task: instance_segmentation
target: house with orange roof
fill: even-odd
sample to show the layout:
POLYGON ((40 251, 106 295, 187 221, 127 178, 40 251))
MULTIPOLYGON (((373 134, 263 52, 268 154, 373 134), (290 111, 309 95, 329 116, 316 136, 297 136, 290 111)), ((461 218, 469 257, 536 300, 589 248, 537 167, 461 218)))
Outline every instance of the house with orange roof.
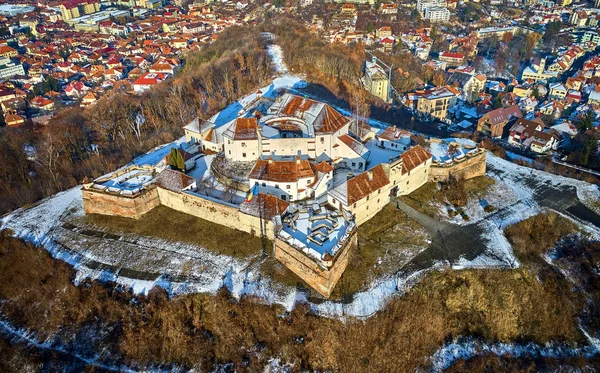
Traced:
POLYGON ((22 125, 25 121, 24 117, 17 115, 14 111, 10 111, 5 115, 4 120, 7 126, 12 127, 22 125))
POLYGON ((96 93, 89 91, 82 99, 82 103, 81 101, 80 107, 84 108, 90 106, 94 104, 98 101, 99 97, 96 93))
POLYGON ((292 201, 303 200, 309 198, 315 198, 327 192, 327 182, 331 180, 333 176, 333 168, 324 161, 318 164, 296 155, 295 159, 285 160, 275 160, 271 157, 257 160, 252 170, 249 175, 249 185, 258 185, 260 192, 275 196, 285 201, 292 201))
POLYGON ((42 110, 50 111, 54 109, 54 102, 42 96, 35 96, 30 102, 31 107, 36 108, 42 110))
POLYGON ((151 73, 149 72, 144 74, 134 81, 133 86, 134 91, 140 93, 145 91, 149 89, 167 79, 167 75, 162 73, 151 73))

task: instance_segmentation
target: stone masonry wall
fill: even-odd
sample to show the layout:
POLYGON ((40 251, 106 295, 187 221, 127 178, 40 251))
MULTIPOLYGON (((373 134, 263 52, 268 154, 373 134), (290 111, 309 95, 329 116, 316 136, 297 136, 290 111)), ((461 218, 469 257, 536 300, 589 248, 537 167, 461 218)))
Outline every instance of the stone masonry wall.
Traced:
MULTIPOLYGON (((226 226, 230 228, 249 233, 259 237, 260 235, 260 221, 258 217, 242 213, 236 207, 214 201, 187 193, 177 193, 158 187, 158 192, 160 203, 165 206, 184 213, 189 214, 214 223, 226 226)), ((269 239, 273 239, 274 235, 273 223, 267 220, 266 234, 269 239)))
POLYGON ((151 187, 136 195, 130 196, 111 194, 106 192, 83 188, 82 191, 84 210, 86 214, 95 214, 112 215, 138 219, 144 214, 160 204, 157 188, 151 187))
POLYGON ((286 243, 286 242, 276 238, 274 247, 275 253, 275 258, 281 262, 323 296, 329 297, 344 271, 349 261, 350 253, 357 247, 357 233, 355 232, 348 240, 343 249, 338 252, 330 269, 326 270, 321 267, 312 259, 299 250, 286 243))
POLYGON ((451 166, 436 165, 432 164, 429 174, 429 181, 434 182, 445 181, 452 175, 458 179, 468 179, 480 176, 484 176, 486 171, 486 152, 484 151, 474 156, 468 156, 462 161, 455 161, 451 166))

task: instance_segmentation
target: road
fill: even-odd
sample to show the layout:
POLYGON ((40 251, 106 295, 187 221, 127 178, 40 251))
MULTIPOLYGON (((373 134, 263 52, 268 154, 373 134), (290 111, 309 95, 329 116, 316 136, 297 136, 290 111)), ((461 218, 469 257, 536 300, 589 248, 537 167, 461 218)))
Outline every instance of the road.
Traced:
POLYGON ((576 59, 573 63, 570 68, 563 72, 558 80, 559 82, 564 84, 568 78, 572 76, 583 67, 584 62, 592 56, 600 52, 600 47, 597 47, 595 50, 586 52, 584 55, 576 59))

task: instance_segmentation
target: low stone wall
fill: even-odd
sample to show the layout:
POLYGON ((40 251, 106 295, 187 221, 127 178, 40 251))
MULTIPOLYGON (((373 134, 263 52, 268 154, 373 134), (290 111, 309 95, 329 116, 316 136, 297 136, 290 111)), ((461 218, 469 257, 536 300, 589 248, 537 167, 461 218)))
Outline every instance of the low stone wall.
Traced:
POLYGON ((315 260, 309 257, 301 251, 293 247, 286 242, 276 237, 274 244, 275 258, 296 274, 318 292, 325 297, 329 297, 344 271, 348 263, 351 251, 356 249, 357 243, 357 234, 355 230, 341 250, 339 250, 330 269, 325 269, 315 262, 315 260))
POLYGON ((484 176, 486 171, 486 152, 482 149, 479 153, 471 156, 466 156, 463 160, 455 161, 449 165, 440 165, 432 164, 429 173, 429 181, 434 182, 446 181, 451 175, 458 179, 468 179, 480 176, 484 176))
POLYGON ((138 219, 144 214, 160 204, 157 188, 152 186, 139 193, 132 195, 113 194, 105 191, 97 191, 93 189, 82 188, 82 193, 84 210, 86 214, 98 214, 119 216, 138 219))
MULTIPOLYGON (((172 209, 189 214, 214 223, 226 226, 230 228, 249 233, 254 235, 260 238, 260 219, 254 216, 242 213, 236 206, 218 202, 189 193, 177 193, 158 187, 158 196, 161 204, 172 209)), ((274 227, 272 221, 266 221, 266 234, 269 239, 274 239, 274 227)))

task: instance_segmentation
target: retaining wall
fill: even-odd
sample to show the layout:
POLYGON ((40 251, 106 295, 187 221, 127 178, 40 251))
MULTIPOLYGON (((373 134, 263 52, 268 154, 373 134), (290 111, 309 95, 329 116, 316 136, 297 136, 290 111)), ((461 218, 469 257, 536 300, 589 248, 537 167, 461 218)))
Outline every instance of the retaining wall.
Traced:
MULTIPOLYGON (((189 193, 177 193, 158 187, 158 196, 161 204, 178 211, 198 217, 202 219, 234 229, 249 233, 254 235, 260 238, 260 218, 240 212, 239 208, 233 205, 218 202, 189 193)), ((269 239, 274 239, 274 229, 272 221, 266 221, 266 234, 269 239)))

